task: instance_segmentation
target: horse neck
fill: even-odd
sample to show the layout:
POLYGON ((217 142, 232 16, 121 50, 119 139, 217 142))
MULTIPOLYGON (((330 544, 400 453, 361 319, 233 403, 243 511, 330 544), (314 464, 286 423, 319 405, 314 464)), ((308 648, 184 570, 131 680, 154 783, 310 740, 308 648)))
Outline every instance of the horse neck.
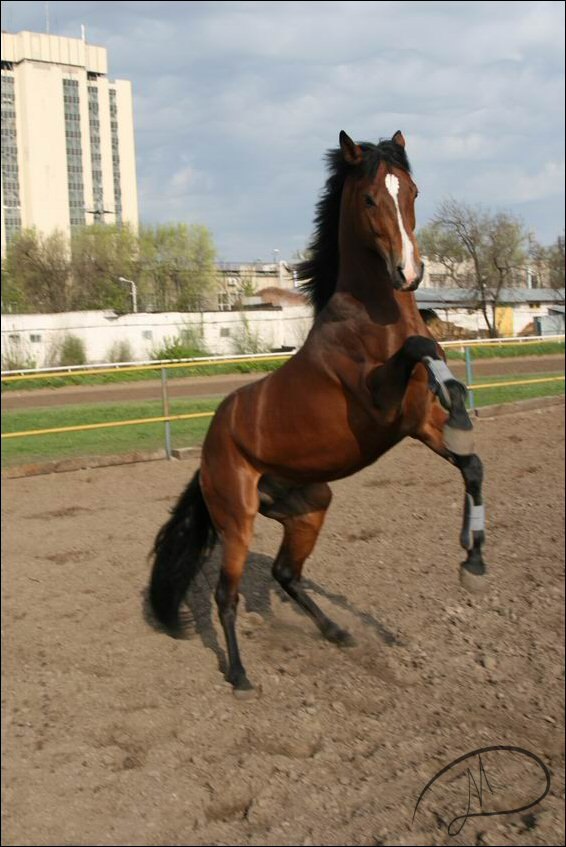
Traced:
POLYGON ((385 260, 376 252, 362 242, 357 228, 357 184, 347 180, 344 185, 341 198, 338 236, 339 246, 339 266, 335 291, 350 295, 365 307, 369 319, 367 331, 384 342, 379 345, 381 351, 396 350, 408 336, 416 334, 428 334, 419 312, 414 294, 410 292, 399 292, 393 288, 385 260))
POLYGON ((375 347, 379 357, 389 356, 396 352, 408 336, 419 334, 429 335, 417 306, 415 295, 411 292, 401 292, 394 289, 384 260, 377 254, 364 247, 341 244, 339 269, 336 288, 336 292, 351 296, 363 306, 364 315, 359 328, 360 335, 366 336, 370 347, 375 347))

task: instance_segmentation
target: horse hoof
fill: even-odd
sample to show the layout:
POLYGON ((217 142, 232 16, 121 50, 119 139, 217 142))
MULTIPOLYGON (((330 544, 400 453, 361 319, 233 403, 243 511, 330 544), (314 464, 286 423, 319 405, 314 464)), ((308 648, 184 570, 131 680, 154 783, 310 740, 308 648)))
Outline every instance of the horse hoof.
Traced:
POLYGON ((340 647, 348 648, 352 648, 357 646, 357 642, 355 638, 352 634, 347 631, 343 631, 343 636, 340 640, 336 642, 340 647))
POLYGON ((446 424, 443 430, 443 440, 446 447, 454 454, 464 456, 474 454, 474 439, 473 430, 467 430, 457 429, 446 424))
POLYGON ((486 573, 475 573, 466 568, 464 563, 460 568, 460 583, 464 589, 471 593, 478 594, 485 593, 489 587, 489 581, 486 573))
POLYGON ((233 693, 236 698, 242 700, 252 699, 257 696, 257 691, 249 680, 244 672, 236 672, 230 677, 229 675, 228 680, 233 685, 233 693))
POLYGON ((241 701, 248 701, 256 699, 260 697, 258 690, 249 684, 251 686, 248 688, 233 688, 233 694, 235 698, 241 701))
POLYGON ((356 641, 352 635, 347 631, 333 624, 334 625, 328 627, 323 633, 325 638, 331 642, 341 647, 352 647, 356 646, 356 641))

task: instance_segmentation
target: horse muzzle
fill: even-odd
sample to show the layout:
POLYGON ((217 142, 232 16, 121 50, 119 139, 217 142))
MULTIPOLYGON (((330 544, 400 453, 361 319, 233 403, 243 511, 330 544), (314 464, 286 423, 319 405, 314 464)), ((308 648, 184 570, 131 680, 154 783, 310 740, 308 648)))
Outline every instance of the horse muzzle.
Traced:
POLYGON ((422 261, 417 275, 412 278, 407 279, 403 270, 401 267, 397 266, 394 273, 392 275, 392 280, 393 286, 396 290, 404 292, 411 292, 416 290, 422 281, 424 274, 424 264, 422 261))

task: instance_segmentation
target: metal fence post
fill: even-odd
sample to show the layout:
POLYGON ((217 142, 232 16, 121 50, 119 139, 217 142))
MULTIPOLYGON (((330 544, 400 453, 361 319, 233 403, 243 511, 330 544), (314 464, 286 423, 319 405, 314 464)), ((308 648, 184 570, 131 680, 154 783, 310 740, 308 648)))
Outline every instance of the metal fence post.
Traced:
MULTIPOLYGON (((167 389, 167 373, 166 368, 162 367, 161 370, 161 387, 162 403, 163 417, 169 417, 169 401, 167 389)), ((171 447, 171 426, 170 421, 166 420, 165 423, 165 450, 167 459, 171 459, 172 454, 171 447)))
MULTIPOLYGON (((465 351, 466 373, 466 379, 467 385, 473 385, 473 375, 471 354, 469 346, 465 346, 465 351)), ((475 407, 474 393, 473 390, 469 390, 469 407, 471 411, 474 411, 475 407)))

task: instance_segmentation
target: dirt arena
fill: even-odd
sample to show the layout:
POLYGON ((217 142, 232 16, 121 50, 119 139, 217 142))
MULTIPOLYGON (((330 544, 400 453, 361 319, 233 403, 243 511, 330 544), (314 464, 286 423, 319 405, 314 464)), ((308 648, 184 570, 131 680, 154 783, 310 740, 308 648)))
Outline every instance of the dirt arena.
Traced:
POLYGON ((260 516, 240 603, 239 628, 244 662, 261 695, 256 700, 239 702, 223 679, 224 645, 211 595, 218 559, 199 577, 187 600, 187 639, 173 640, 153 629, 143 615, 148 549, 169 508, 194 471, 198 461, 158 462, 5 481, 3 496, 3 845, 298 845, 561 844, 564 837, 563 666, 564 408, 556 407, 477 422, 477 444, 486 467, 489 589, 484 595, 465 594, 457 579, 463 487, 458 472, 414 442, 405 442, 364 473, 333 485, 334 499, 323 533, 305 572, 311 592, 330 615, 353 632, 358 645, 343 651, 323 641, 310 621, 281 599, 268 572, 280 538, 279 526, 260 516), (446 831, 450 820, 466 812, 471 785, 470 814, 481 810, 472 779, 482 791, 482 810, 505 812, 532 803, 546 787, 544 767, 548 768, 551 789, 541 803, 513 814, 469 818, 455 838, 446 831), (498 744, 524 748, 544 763, 519 753, 487 752, 445 773, 425 795, 412 822, 418 795, 439 770, 468 752, 498 744))

